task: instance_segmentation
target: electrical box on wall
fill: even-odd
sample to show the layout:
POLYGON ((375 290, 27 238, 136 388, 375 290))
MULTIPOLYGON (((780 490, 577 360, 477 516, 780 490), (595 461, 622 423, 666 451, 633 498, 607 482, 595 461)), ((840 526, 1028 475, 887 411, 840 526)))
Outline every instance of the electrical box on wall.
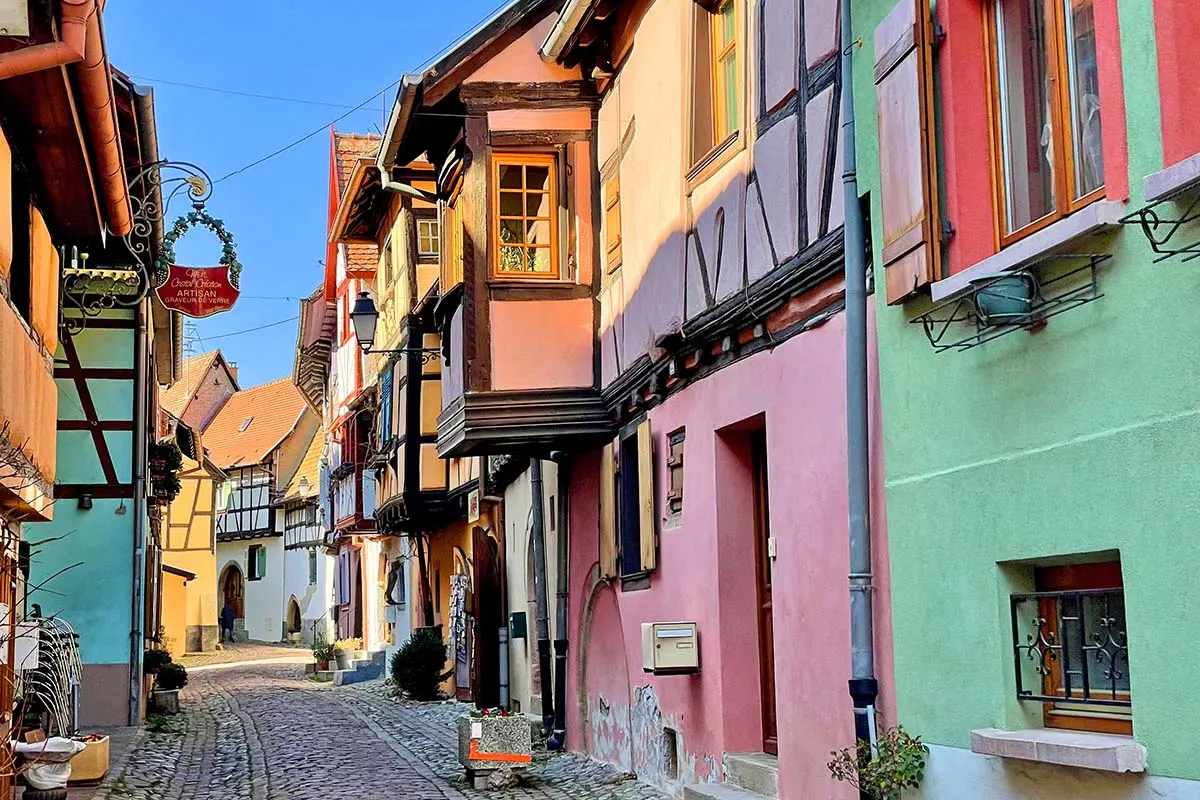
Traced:
POLYGON ((699 649, 697 624, 693 622, 659 622, 657 623, 642 623, 643 671, 657 675, 695 674, 699 672, 699 649))
POLYGON ((509 631, 510 639, 527 639, 527 619, 526 612, 512 612, 509 616, 509 631))

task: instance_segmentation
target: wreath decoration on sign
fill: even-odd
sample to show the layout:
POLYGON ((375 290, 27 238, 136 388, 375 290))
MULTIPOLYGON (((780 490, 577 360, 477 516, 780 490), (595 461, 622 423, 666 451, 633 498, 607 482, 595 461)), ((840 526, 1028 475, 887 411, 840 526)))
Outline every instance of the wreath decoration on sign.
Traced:
POLYGON ((178 218, 170 230, 164 236, 160 258, 155 263, 156 285, 161 286, 167 281, 170 267, 175 263, 175 254, 174 245, 178 238, 189 231, 195 225, 203 226, 213 232, 222 244, 220 264, 228 269, 230 283, 234 289, 240 289, 240 276, 242 265, 237 256, 233 235, 225 227, 223 221, 210 215, 206 210, 196 210, 178 218))

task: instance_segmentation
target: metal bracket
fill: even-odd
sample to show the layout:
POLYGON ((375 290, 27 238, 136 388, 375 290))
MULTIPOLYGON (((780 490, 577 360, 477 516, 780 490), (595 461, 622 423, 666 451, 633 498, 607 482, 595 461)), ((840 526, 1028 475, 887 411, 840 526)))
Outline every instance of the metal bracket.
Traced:
POLYGON ((1130 214, 1118 220, 1122 224, 1138 226, 1158 257, 1154 259, 1154 263, 1159 263, 1175 256, 1183 256, 1182 261, 1186 262, 1200 257, 1200 230, 1193 231, 1191 236, 1185 235, 1177 237, 1183 227, 1200 219, 1200 183, 1190 183, 1130 214))

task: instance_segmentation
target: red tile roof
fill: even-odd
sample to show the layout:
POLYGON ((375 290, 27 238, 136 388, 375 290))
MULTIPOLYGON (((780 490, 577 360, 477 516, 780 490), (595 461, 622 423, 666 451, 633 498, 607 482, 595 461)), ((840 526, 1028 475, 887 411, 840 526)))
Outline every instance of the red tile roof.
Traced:
POLYGON ((377 155, 382 139, 379 135, 371 134, 341 133, 334 131, 334 136, 338 165, 338 192, 339 198, 344 193, 351 174, 357 161, 363 158, 373 158, 377 155))
POLYGON ((177 418, 181 418, 195 391, 220 352, 216 350, 190 357, 183 362, 182 369, 177 381, 160 395, 160 406, 177 418))
POLYGON ((231 396, 203 432, 203 443, 212 462, 222 469, 258 464, 264 460, 294 428, 308 407, 302 395, 289 376, 272 382, 240 391, 231 396))

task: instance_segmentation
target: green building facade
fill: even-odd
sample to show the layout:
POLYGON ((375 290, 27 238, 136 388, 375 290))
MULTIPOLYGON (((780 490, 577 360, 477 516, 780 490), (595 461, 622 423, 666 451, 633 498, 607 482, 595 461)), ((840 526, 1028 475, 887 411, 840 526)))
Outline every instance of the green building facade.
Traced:
POLYGON ((1200 621, 1193 602, 1200 585, 1200 314, 1200 261, 1185 260, 1200 238, 1197 224, 1141 226, 1142 220, 1187 220, 1200 190, 1200 123, 1189 109, 1186 32, 1200 30, 1200 3, 1186 0, 941 0, 927 18, 920 0, 853 0, 859 189, 869 199, 885 449, 896 702, 899 722, 932 746, 923 798, 1200 798, 1200 762, 1193 732, 1200 701, 1192 687, 1200 660, 1200 621))

